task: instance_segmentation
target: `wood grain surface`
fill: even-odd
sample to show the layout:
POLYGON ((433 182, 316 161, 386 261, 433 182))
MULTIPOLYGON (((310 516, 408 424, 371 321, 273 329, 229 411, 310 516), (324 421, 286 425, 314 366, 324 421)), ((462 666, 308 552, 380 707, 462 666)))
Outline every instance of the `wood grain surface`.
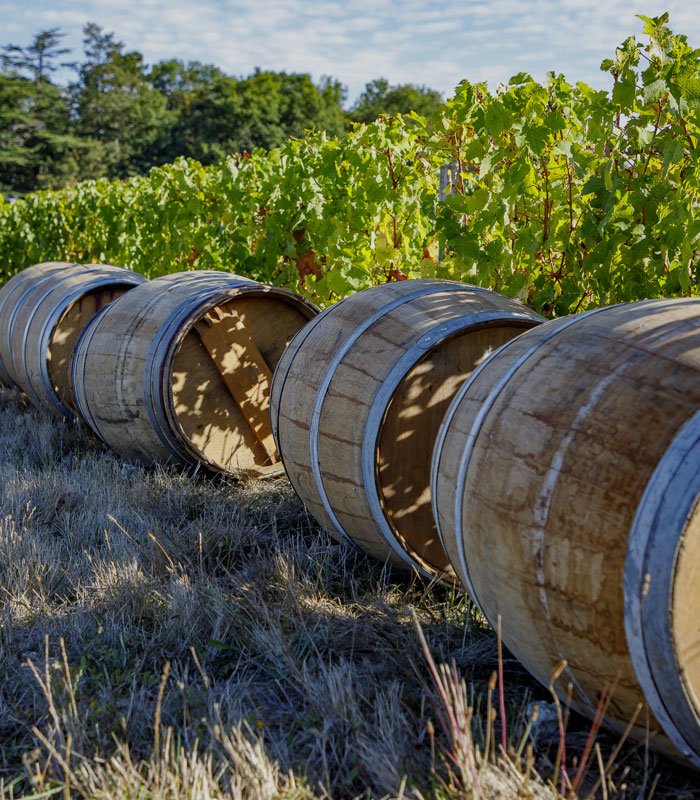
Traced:
POLYGON ((459 575, 493 625, 502 617, 504 643, 545 686, 561 661, 568 662, 557 685, 562 698, 571 682, 577 708, 591 715, 602 693, 610 699, 609 718, 622 729, 642 707, 635 731, 643 739, 651 728, 653 745, 699 764, 698 704, 700 636, 698 609, 698 540, 694 493, 680 495, 692 510, 676 524, 653 522, 640 555, 640 505, 656 508, 677 482, 658 469, 695 424, 700 402, 700 301, 681 299, 628 304, 549 322, 509 343, 465 383, 448 411, 436 450, 432 485, 441 537, 459 575), (634 583, 635 559, 645 559, 653 544, 658 552, 634 583), (673 591, 655 596, 654 590, 665 574, 673 591), (655 640, 662 636, 670 644, 651 655, 655 640), (657 498, 649 490, 650 481, 664 487, 657 498), (675 688, 679 669, 684 673, 685 688, 675 688), (643 618, 632 615, 633 607, 646 605, 643 618))
POLYGON ((540 322, 538 317, 513 300, 488 291, 453 282, 425 280, 386 284, 354 295, 321 314, 296 337, 284 355, 274 377, 271 406, 273 429, 289 478, 310 512, 338 539, 350 539, 375 558, 451 580, 453 573, 438 540, 430 509, 429 471, 432 448, 442 415, 457 386, 466 378, 485 352, 540 322))
POLYGON ((200 271, 172 274, 152 281, 115 302, 86 332, 76 352, 74 376, 79 411, 97 434, 122 455, 149 463, 174 461, 232 473, 273 474, 283 471, 269 432, 269 387, 273 370, 290 338, 317 312, 314 306, 291 292, 266 286, 228 273, 200 271))

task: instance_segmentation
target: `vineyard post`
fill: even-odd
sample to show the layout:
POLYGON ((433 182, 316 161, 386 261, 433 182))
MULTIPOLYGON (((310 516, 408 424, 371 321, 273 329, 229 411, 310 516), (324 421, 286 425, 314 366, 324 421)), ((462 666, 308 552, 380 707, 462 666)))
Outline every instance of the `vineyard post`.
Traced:
MULTIPOLYGON (((440 167, 439 185, 438 202, 443 202, 448 196, 455 193, 455 185, 457 176, 458 166, 458 162, 451 162, 440 167)), ((443 254, 443 249, 441 244, 438 250, 438 263, 442 262, 443 254)))

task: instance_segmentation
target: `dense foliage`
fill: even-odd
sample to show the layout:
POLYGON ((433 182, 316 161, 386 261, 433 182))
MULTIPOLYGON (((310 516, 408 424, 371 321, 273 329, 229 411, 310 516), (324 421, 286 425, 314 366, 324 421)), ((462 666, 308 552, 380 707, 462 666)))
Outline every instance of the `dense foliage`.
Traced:
POLYGON ((342 139, 319 133, 288 141, 275 150, 234 156, 208 168, 185 158, 125 182, 89 181, 70 189, 34 193, 0 210, 0 267, 6 276, 36 261, 53 259, 108 261, 129 266, 152 276, 187 267, 231 269, 259 279, 303 290, 322 304, 377 282, 406 277, 438 276, 463 279, 516 295, 544 313, 564 313, 595 305, 647 297, 695 293, 700 263, 698 144, 700 133, 700 52, 667 28, 667 16, 645 20, 645 44, 630 36, 601 67, 611 75, 611 91, 599 91, 551 73, 542 85, 523 73, 491 94, 485 85, 463 82, 435 116, 399 115, 356 127, 342 139), (444 202, 438 202, 439 167, 453 164, 444 202))
POLYGON ((62 33, 56 28, 39 32, 29 46, 5 45, 0 56, 0 192, 14 196, 38 189, 63 187, 84 179, 130 177, 185 155, 209 165, 233 153, 280 146, 291 136, 300 137, 308 130, 322 130, 333 136, 341 136, 352 120, 371 121, 383 112, 430 112, 438 107, 441 95, 424 87, 392 86, 382 79, 370 83, 349 112, 344 109, 345 89, 340 83, 328 77, 315 84, 309 75, 257 70, 245 78, 231 77, 212 65, 167 59, 149 67, 140 52, 125 50, 125 45, 93 23, 84 27, 84 59, 77 65, 62 61, 69 51, 61 46, 62 33), (57 85, 53 79, 60 68, 75 71, 75 80, 68 86, 57 85))
POLYGON ((425 116, 431 116, 438 111, 442 101, 441 95, 437 91, 424 87, 419 87, 408 84, 396 86, 391 86, 385 79, 378 79, 367 84, 364 91, 357 100, 350 112, 351 121, 357 122, 370 123, 383 114, 395 115, 412 111, 425 116))

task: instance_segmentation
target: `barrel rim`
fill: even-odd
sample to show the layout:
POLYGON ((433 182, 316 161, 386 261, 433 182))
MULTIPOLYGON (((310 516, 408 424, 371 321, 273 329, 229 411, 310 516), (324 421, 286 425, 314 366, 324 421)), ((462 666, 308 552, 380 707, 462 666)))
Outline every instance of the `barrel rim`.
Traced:
MULTIPOLYGON (((146 282, 146 278, 138 273, 119 267, 113 266, 112 270, 119 270, 123 275, 111 270, 106 274, 100 274, 100 270, 96 269, 94 265, 85 265, 93 267, 91 271, 95 273, 95 278, 78 285, 61 298, 61 302, 53 306, 51 312, 45 320, 39 333, 37 353, 39 373, 46 393, 46 398, 38 398, 44 406, 43 400, 47 399, 53 405, 56 412, 64 416, 74 416, 76 412, 61 400, 54 388, 48 366, 48 354, 52 336, 63 317, 79 299, 104 286, 112 285, 117 286, 136 286, 146 282)), ((112 265, 98 265, 102 268, 112 265)), ((27 330, 34 318, 27 324, 27 330)), ((66 387, 72 395, 71 387, 66 387)))
MULTIPOLYGON (((472 580, 464 543, 463 520, 463 508, 466 478, 476 439, 492 406, 515 373, 539 350, 542 345, 555 337, 561 332, 582 321, 611 307, 605 306, 579 314, 550 321, 549 328, 542 333, 542 327, 548 328, 546 324, 535 329, 540 332, 535 341, 520 354, 489 391, 474 420, 459 459, 453 508, 455 541, 463 580, 473 601, 484 616, 488 619, 479 600, 472 580)), ((434 479, 431 483, 431 493, 433 500, 434 515, 439 536, 444 548, 445 535, 441 528, 437 505, 437 497, 440 471, 439 466, 440 456, 449 432, 449 427, 457 414, 459 406, 471 387, 481 374, 492 362, 496 354, 501 354, 521 339, 517 337, 510 342, 506 343, 480 365, 460 389, 453 400, 443 420, 433 453, 433 471, 434 479)))
MULTIPOLYGON (((175 411, 172 391, 164 392, 166 386, 171 387, 175 360, 185 337, 208 310, 222 303, 231 301, 242 295, 269 295, 282 300, 302 311, 312 312, 309 321, 316 316, 317 307, 303 296, 288 289, 277 287, 230 274, 235 282, 222 286, 206 286, 196 295, 196 304, 191 296, 176 307, 159 330, 152 349, 153 358, 147 368, 151 379, 145 382, 150 388, 150 398, 158 396, 160 402, 152 408, 158 418, 159 434, 163 432, 160 426, 164 424, 175 436, 177 443, 188 456, 188 462, 194 456, 195 460, 214 471, 227 473, 232 471, 206 457, 203 452, 194 446, 185 433, 175 411)), ((146 405, 150 411, 152 404, 152 399, 146 405)), ((280 457, 280 472, 284 468, 280 457)))
MULTIPOLYGON (((206 292, 212 285, 203 283, 201 276, 206 275, 208 279, 221 275, 212 271, 194 272, 190 273, 177 273, 161 277, 160 282, 166 284, 175 283, 178 288, 200 283, 199 292, 195 290, 194 294, 188 294, 172 310, 153 337, 144 368, 144 405, 151 427, 165 448, 175 460, 184 465, 192 464, 186 450, 178 450, 179 441, 168 434, 176 431, 168 425, 167 413, 163 409, 168 400, 163 392, 164 382, 163 358, 157 358, 164 341, 166 347, 172 336, 171 329, 177 330, 177 326, 180 322, 180 315, 191 308, 194 297, 206 292)), ((231 282, 249 280, 238 276, 230 275, 231 282)), ((149 290, 159 287, 156 281, 150 283, 149 290)), ((158 295, 152 304, 148 304, 149 308, 158 302, 158 295)))
MULTIPOLYGON (((374 520, 388 544, 412 569, 416 569, 424 577, 431 579, 442 576, 443 572, 414 555, 406 546, 402 545, 396 533, 390 525, 381 500, 378 483, 378 467, 376 455, 382 430, 389 404, 397 388, 411 370, 446 342, 469 330, 477 330, 510 321, 531 322, 533 325, 523 326, 523 330, 531 329, 539 324, 542 318, 534 312, 494 309, 470 312, 438 324, 429 330, 407 349, 385 378, 373 400, 367 415, 361 450, 363 480, 368 503, 374 520)), ((447 554, 442 539, 441 545, 447 554)))
POLYGON ((669 602, 672 595, 678 552, 687 520, 700 500, 700 472, 696 469, 700 456, 700 411, 697 411, 679 430, 647 483, 630 530, 624 572, 625 629, 630 655, 636 675, 651 709, 671 741, 696 767, 700 767, 700 716, 690 697, 677 660, 671 616, 652 612, 652 607, 669 602), (673 654, 673 669, 667 666, 668 654, 673 654), (653 580, 648 580, 653 568, 653 580))
MULTIPOLYGON (((328 391, 338 368, 347 354, 360 337, 382 318, 394 310, 418 298, 435 294, 478 289, 478 292, 490 292, 490 290, 471 286, 457 282, 427 280, 421 283, 421 288, 399 295, 366 317, 356 326, 331 357, 328 362, 317 392, 311 414, 309 436, 309 448, 310 464, 316 488, 327 516, 343 540, 356 544, 340 522, 332 507, 325 488, 318 455, 321 416, 328 391)), ((392 553, 391 546, 387 555, 392 553)), ((401 561, 405 561, 405 557, 401 556, 401 561)))
MULTIPOLYGON (((13 344, 11 356, 18 378, 17 383, 35 404, 43 405, 29 379, 29 366, 27 356, 27 333, 37 311, 50 296, 53 292, 60 288, 64 270, 57 270, 58 275, 48 274, 45 279, 35 283, 30 283, 28 289, 16 303, 13 313, 13 318, 9 334, 13 344), (15 328, 16 318, 23 306, 30 299, 34 300, 30 315, 21 330, 15 328), (19 347, 14 347, 15 337, 19 337, 19 347), (31 295, 35 292, 40 295, 35 299, 31 295), (18 359, 21 367, 15 367, 18 359), (56 277, 56 282, 51 278, 56 277)), ((80 268, 69 273, 70 277, 87 274, 92 271, 79 264, 80 268)))
POLYGON ((17 294, 12 306, 9 310, 9 315, 6 325, 0 327, 0 336, 5 339, 7 354, 10 364, 2 364, 13 385, 22 388, 17 379, 19 371, 15 365, 15 350, 12 344, 13 330, 20 307, 26 300, 29 294, 53 275, 73 267, 83 267, 79 262, 42 262, 29 268, 44 266, 55 266, 55 269, 48 269, 35 276, 27 277, 25 269, 15 274, 3 287, 7 287, 14 278, 18 278, 18 280, 9 292, 1 298, 0 311, 1 316, 8 302, 17 294))

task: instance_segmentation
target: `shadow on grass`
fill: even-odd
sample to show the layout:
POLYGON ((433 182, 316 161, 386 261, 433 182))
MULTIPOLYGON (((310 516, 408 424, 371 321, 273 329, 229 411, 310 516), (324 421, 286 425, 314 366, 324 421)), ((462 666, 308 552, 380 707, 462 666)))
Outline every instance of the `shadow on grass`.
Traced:
MULTIPOLYGON (((180 754, 204 753, 230 770, 229 783, 249 773, 285 791, 293 784, 323 797, 396 796, 402 789, 445 796, 447 734, 439 726, 431 697, 431 681, 411 614, 417 615, 436 662, 455 662, 467 685, 474 741, 483 751, 487 736, 500 740, 500 719, 489 729, 489 685, 498 666, 497 640, 462 592, 389 569, 330 539, 308 516, 284 479, 265 482, 239 482, 169 469, 148 470, 119 461, 75 425, 45 419, 12 392, 0 391, 0 481, 0 775, 38 789, 94 767, 127 747, 131 760, 156 763, 167 745, 180 754), (261 740, 264 754, 250 755, 261 740)), ((534 763, 546 779, 554 776, 559 740, 558 725, 551 723, 550 695, 507 653, 503 661, 509 745, 525 757, 528 746, 534 746, 534 763), (543 709, 539 720, 528 729, 533 702, 543 709)), ((632 743, 623 748, 610 779, 621 796, 645 796, 659 773, 655 796, 692 797, 693 777, 632 743)), ((567 764, 583 751, 590 724, 572 712, 567 727, 567 764)), ((602 759, 615 748, 615 736, 599 734, 602 759)))

